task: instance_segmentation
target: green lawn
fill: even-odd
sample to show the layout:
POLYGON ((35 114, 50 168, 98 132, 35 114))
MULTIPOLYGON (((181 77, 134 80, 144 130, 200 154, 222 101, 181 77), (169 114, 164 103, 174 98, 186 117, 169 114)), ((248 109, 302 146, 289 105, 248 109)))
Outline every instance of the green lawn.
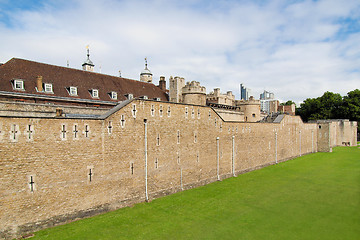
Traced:
POLYGON ((195 189, 189 190, 158 199, 151 202, 138 204, 131 208, 125 208, 112 212, 45 230, 36 233, 34 239, 302 239, 360 239, 360 149, 356 147, 339 147, 334 149, 332 153, 319 153, 308 155, 289 161, 251 172, 195 189))

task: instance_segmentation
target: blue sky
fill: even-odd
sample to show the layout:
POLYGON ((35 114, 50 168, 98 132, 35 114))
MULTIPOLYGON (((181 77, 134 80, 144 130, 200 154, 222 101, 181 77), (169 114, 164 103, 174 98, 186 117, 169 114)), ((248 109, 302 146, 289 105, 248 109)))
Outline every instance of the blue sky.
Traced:
POLYGON ((224 92, 231 90, 238 98, 240 82, 250 89, 256 99, 263 90, 274 92, 276 98, 285 101, 290 99, 299 102, 309 97, 319 97, 326 91, 336 92, 343 95, 360 86, 360 1, 349 0, 289 1, 284 0, 262 1, 199 1, 195 0, 173 1, 158 0, 154 1, 122 0, 70 0, 66 1, 44 0, 40 1, 18 0, 0 0, 0 62, 5 62, 14 57, 21 58, 63 66, 69 61, 70 67, 80 68, 86 56, 86 46, 90 45, 91 59, 95 65, 95 71, 116 76, 121 69, 123 77, 137 79, 144 66, 144 57, 148 58, 150 69, 154 75, 154 80, 156 84, 160 76, 182 76, 188 81, 199 81, 209 92, 218 87, 224 92))

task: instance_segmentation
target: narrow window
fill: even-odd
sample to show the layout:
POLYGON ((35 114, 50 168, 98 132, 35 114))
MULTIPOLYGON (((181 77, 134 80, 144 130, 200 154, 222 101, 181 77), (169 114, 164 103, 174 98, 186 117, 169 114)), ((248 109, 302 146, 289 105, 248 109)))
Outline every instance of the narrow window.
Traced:
POLYGON ((155 158, 155 168, 158 169, 158 158, 155 158))
POLYGON ((93 169, 91 168, 89 168, 88 177, 90 183, 93 179, 93 174, 94 176, 93 169))
POLYGON ((160 134, 157 134, 156 143, 157 141, 157 146, 160 146, 160 134))
POLYGON ((108 133, 111 134, 112 132, 112 127, 113 129, 112 124, 112 123, 113 122, 109 121, 108 125, 107 129, 108 127, 108 133))
POLYGON ((194 143, 197 143, 197 134, 198 133, 194 132, 194 143))
POLYGON ((134 163, 131 162, 130 165, 130 172, 132 176, 134 173, 134 163))
POLYGON ((220 126, 220 133, 222 130, 222 124, 221 120, 219 124, 220 126))
POLYGON ((171 111, 170 106, 168 106, 168 109, 167 112, 169 118, 171 115, 171 111))
POLYGON ((252 114, 252 117, 255 117, 255 114, 252 114))
POLYGON ((12 126, 11 124, 10 139, 13 141, 17 141, 19 132, 19 128, 18 125, 14 124, 12 126))
POLYGON ((154 106, 155 105, 151 105, 151 116, 154 116, 155 111, 154 106))
POLYGON ((196 157, 197 163, 199 163, 199 154, 198 152, 196 157))
POLYGON ((126 127, 125 126, 125 115, 121 115, 120 123, 122 128, 126 127))
POLYGON ((180 130, 178 130, 177 133, 177 144, 180 144, 180 130))
POLYGON ((161 104, 159 108, 159 114, 161 118, 163 115, 163 108, 161 104))
POLYGON ((136 104, 131 105, 133 106, 132 113, 133 117, 136 118, 137 109, 136 108, 136 104))
POLYGON ((30 176, 29 179, 29 187, 31 192, 34 192, 35 188, 35 181, 34 176, 30 176))
POLYGON ((66 125, 63 124, 61 130, 62 128, 61 133, 61 137, 62 139, 66 139, 66 131, 67 133, 66 129, 66 125))
POLYGON ((177 155, 177 163, 180 164, 180 157, 178 152, 177 155))
POLYGON ((208 113, 209 119, 210 121, 211 117, 211 110, 209 110, 209 115, 208 113))
POLYGON ((89 137, 89 124, 88 126, 86 123, 84 132, 85 138, 87 138, 89 137))
POLYGON ((74 125, 74 130, 73 131, 74 135, 74 139, 77 139, 78 137, 78 126, 76 125, 74 125))
POLYGON ((215 119, 215 128, 217 125, 217 119, 215 117, 214 121, 215 119))
POLYGON ((193 119, 195 116, 195 111, 193 107, 192 110, 191 115, 193 119))
POLYGON ((27 134, 27 138, 28 140, 32 140, 33 138, 33 134, 34 130, 33 132, 33 126, 31 125, 27 125, 27 131, 26 129, 27 134))
POLYGON ((198 119, 200 119, 200 109, 198 109, 197 114, 198 119))
POLYGON ((185 118, 189 117, 188 116, 188 107, 185 107, 185 118))

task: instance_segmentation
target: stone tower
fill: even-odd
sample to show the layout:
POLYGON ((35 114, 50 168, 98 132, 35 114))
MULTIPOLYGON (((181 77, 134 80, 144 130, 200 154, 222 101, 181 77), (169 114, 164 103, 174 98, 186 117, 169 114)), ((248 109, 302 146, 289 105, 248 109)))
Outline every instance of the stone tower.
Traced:
POLYGON ((152 77, 153 75, 149 69, 148 70, 147 63, 147 58, 145 58, 145 68, 140 74, 140 81, 145 82, 153 83, 152 82, 152 77))
POLYGON ((182 102, 187 104, 202 105, 206 105, 206 88, 202 86, 200 86, 200 82, 192 81, 191 82, 187 82, 185 86, 182 89, 182 96, 183 100, 182 102))
POLYGON ((238 106, 240 106, 242 112, 243 111, 244 113, 244 121, 247 122, 256 122, 260 120, 261 120, 260 111, 260 100, 255 100, 253 96, 250 96, 249 100, 244 100, 242 99, 235 104, 238 106))
POLYGON ((85 47, 87 48, 87 58, 82 65, 83 69, 83 70, 88 71, 89 71, 93 72, 94 70, 94 65, 92 61, 90 60, 89 55, 90 57, 89 50, 89 46, 85 47))
POLYGON ((173 78, 172 75, 169 80, 169 101, 178 103, 182 102, 182 89, 185 85, 185 79, 183 78, 177 77, 173 78))

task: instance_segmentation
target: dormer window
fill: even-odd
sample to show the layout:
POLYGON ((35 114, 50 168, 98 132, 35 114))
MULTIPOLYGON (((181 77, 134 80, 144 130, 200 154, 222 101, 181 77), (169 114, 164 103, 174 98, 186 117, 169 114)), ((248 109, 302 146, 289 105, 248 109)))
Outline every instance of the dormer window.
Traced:
POLYGON ((72 96, 77 96, 78 95, 77 92, 77 87, 71 86, 68 88, 69 95, 72 96))
POLYGON ((129 100, 133 99, 133 94, 130 93, 125 95, 127 98, 129 100))
POLYGON ((23 91, 25 90, 24 87, 24 81, 19 79, 15 79, 13 82, 13 86, 14 90, 19 90, 23 91))
POLYGON ((44 83, 44 91, 47 93, 53 93, 53 85, 50 83, 44 83))
POLYGON ((91 91, 90 89, 90 93, 92 97, 93 98, 99 98, 99 93, 98 89, 92 89, 91 91))
POLYGON ((111 100, 117 100, 118 96, 117 98, 117 92, 112 91, 112 92, 109 93, 111 100))
POLYGON ((148 96, 143 96, 143 99, 148 99, 148 96))

